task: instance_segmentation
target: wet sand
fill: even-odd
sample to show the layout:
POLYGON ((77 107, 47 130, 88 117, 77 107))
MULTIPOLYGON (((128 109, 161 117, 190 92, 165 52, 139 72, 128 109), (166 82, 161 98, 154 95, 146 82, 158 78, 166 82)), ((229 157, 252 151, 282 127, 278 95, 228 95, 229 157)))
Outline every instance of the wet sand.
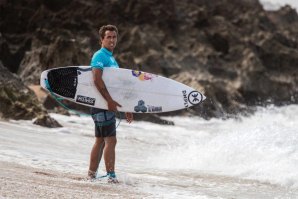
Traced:
POLYGON ((144 193, 140 193, 131 188, 128 188, 127 185, 119 184, 111 184, 101 181, 91 182, 85 179, 86 176, 74 174, 62 173, 50 170, 45 170, 24 166, 18 164, 0 161, 0 198, 58 198, 62 199, 67 198, 143 198, 147 197, 144 193))

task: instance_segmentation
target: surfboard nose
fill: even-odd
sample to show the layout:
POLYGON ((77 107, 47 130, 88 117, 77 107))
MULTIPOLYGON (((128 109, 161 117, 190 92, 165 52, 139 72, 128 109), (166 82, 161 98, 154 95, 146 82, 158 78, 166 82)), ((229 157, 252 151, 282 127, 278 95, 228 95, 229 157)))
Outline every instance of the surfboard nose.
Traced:
POLYGON ((206 96, 202 94, 202 101, 204 101, 207 97, 206 96))

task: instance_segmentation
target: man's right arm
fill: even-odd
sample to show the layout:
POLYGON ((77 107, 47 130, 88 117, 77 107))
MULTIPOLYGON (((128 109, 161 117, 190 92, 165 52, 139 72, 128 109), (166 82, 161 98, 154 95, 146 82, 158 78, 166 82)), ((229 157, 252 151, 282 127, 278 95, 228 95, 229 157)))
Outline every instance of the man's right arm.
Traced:
POLYGON ((117 111, 117 106, 120 107, 121 107, 121 105, 117 103, 117 102, 113 100, 108 91, 102 78, 103 73, 104 72, 100 69, 93 68, 92 70, 93 76, 93 80, 95 85, 97 89, 103 97, 107 102, 108 106, 108 110, 113 111, 117 111))

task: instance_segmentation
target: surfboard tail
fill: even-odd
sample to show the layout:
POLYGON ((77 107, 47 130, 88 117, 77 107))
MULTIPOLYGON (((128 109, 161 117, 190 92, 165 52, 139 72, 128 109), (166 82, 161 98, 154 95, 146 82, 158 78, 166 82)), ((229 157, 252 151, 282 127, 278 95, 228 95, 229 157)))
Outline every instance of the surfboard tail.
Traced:
POLYGON ((40 82, 40 86, 45 89, 48 90, 46 86, 45 80, 46 82, 47 78, 47 75, 48 71, 44 71, 41 73, 40 82))

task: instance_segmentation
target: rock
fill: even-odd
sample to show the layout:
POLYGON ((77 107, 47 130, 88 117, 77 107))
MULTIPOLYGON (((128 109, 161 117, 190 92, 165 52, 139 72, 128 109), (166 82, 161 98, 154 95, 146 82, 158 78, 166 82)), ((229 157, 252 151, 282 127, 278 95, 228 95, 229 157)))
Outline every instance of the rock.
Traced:
POLYGON ((50 117, 37 98, 33 91, 23 84, 20 78, 16 75, 9 72, 7 68, 3 66, 2 62, 0 60, 0 117, 6 119, 11 119, 20 120, 18 119, 29 120, 38 117, 38 119, 33 123, 39 124, 45 126, 58 127, 60 124, 50 117))
POLYGON ((0 60, 0 115, 2 118, 21 119, 27 119, 27 120, 35 118, 39 114, 46 112, 38 101, 36 97, 32 91, 26 86, 22 82, 20 78, 16 75, 8 71, 8 69, 4 67, 0 60))
POLYGON ((57 122, 57 121, 52 118, 47 114, 42 114, 40 115, 35 119, 34 124, 46 127, 53 128, 62 127, 62 125, 57 122))
POLYGON ((23 81, 27 84, 39 84, 40 75, 42 71, 50 68, 67 66, 74 65, 89 65, 89 58, 91 53, 87 50, 81 48, 83 45, 84 39, 78 42, 69 31, 64 31, 52 33, 47 30, 41 30, 38 30, 38 34, 44 35, 39 38, 34 38, 32 42, 32 50, 26 52, 20 65, 19 70, 19 74, 23 81), (44 40, 40 40, 45 35, 43 34, 48 34, 50 38, 46 38, 51 40, 50 44, 45 44, 44 40), (42 32, 45 31, 46 33, 42 32))
POLYGON ((23 36, 13 34, 8 37, 4 38, 4 37, 0 31, 0 59, 4 65, 4 66, 8 68, 9 71, 15 73, 18 71, 21 60, 22 61, 24 54, 28 49, 30 45, 30 39, 26 38, 21 37, 23 36), (9 40, 13 40, 13 44, 10 43, 9 40))
MULTIPOLYGON (((115 55, 121 67, 138 69, 172 78, 204 92, 207 97, 206 101, 202 104, 186 111, 173 112, 169 114, 194 115, 199 115, 207 119, 214 117, 231 117, 240 113, 249 113, 254 110, 254 106, 264 105, 271 103, 278 105, 297 103, 298 93, 297 79, 298 15, 294 8, 286 6, 276 11, 265 11, 258 0, 201 0, 169 1, 147 0, 109 1, 101 3, 81 0, 60 2, 55 0, 50 2, 34 0, 29 3, 25 0, 13 2, 7 1, 1 4, 1 12, 3 19, 0 23, 1 30, 0 41, 0 57, 9 70, 18 74, 26 85, 33 84, 38 84, 41 71, 54 67, 76 65, 88 65, 93 52, 99 48, 97 31, 101 25, 111 23, 117 25, 120 33, 118 46, 115 50, 115 55)), ((51 102, 50 108, 58 106, 51 102)))

